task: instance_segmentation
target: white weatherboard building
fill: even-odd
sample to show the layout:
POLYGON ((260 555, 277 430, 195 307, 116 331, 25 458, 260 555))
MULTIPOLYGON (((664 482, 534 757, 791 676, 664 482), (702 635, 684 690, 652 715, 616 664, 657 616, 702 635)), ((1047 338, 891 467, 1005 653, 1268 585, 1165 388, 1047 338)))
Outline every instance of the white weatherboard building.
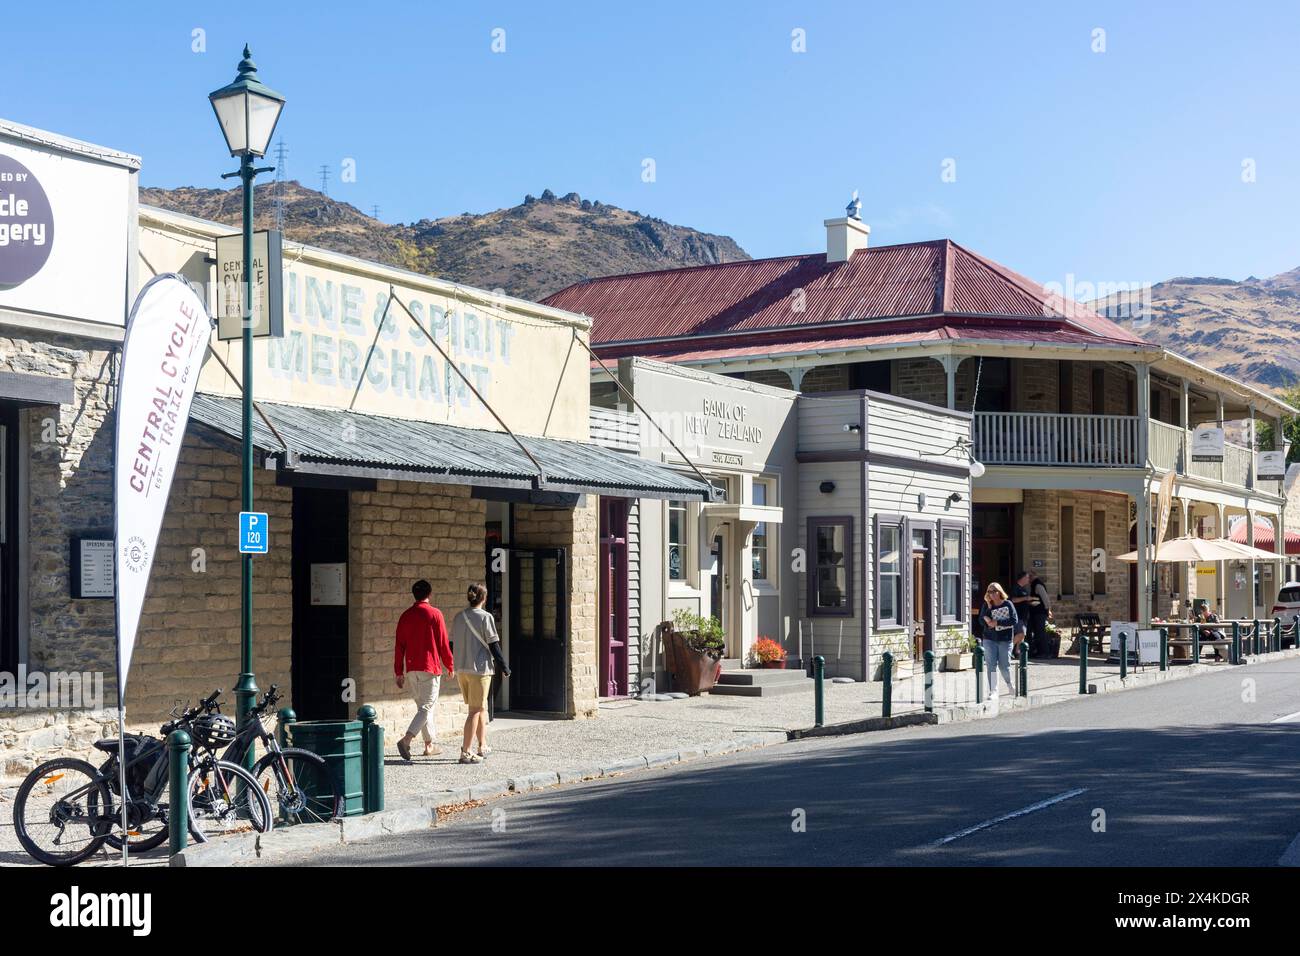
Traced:
MULTIPOLYGON (((733 665, 744 665, 758 637, 777 639, 794 660, 823 656, 829 675, 871 679, 885 650, 910 659, 932 649, 938 656, 962 643, 968 631, 963 599, 970 572, 970 415, 864 390, 808 395, 645 359, 627 358, 616 363, 622 394, 601 368, 592 369, 593 414, 606 428, 594 437, 685 473, 700 472, 726 496, 722 502, 637 501, 626 518, 628 687, 663 686, 667 675, 655 628, 680 608, 721 620, 733 665), (633 426, 618 434, 612 415, 599 409, 621 410, 633 426), (668 432, 676 448, 659 436, 657 426, 668 432)), ((603 694, 628 693, 617 684, 602 684, 603 694)), ((615 622, 615 644, 624 627, 615 622)))

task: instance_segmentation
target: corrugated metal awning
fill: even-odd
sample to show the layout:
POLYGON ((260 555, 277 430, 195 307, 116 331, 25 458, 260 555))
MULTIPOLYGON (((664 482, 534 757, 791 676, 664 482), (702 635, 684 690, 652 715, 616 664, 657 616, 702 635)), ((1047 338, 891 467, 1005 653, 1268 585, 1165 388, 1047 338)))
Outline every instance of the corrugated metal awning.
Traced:
MULTIPOLYGON (((634 455, 616 452, 586 442, 519 436, 545 472, 541 483, 536 469, 509 434, 437 423, 392 418, 341 409, 323 409, 258 401, 258 406, 279 433, 279 439, 258 415, 253 416, 253 444, 281 470, 309 474, 388 479, 614 496, 710 500, 711 488, 696 478, 634 455)), ((237 398, 199 393, 193 398, 191 420, 236 440, 242 436, 241 401, 237 398)))

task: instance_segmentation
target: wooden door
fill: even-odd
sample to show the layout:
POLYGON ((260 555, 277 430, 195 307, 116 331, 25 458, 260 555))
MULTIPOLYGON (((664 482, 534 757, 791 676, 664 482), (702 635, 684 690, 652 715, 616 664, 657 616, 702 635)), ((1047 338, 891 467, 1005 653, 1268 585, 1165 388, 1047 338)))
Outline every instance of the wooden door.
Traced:
POLYGON ((567 657, 567 551, 562 548, 544 549, 512 549, 511 554, 511 572, 509 576, 511 635, 510 662, 512 670, 510 704, 512 709, 557 712, 565 712, 565 673, 567 657))
POLYGON ((600 652, 600 694, 609 697, 625 696, 628 691, 628 583, 627 504, 626 499, 602 498, 600 510, 600 580, 599 590, 600 652))
POLYGON ((926 648, 927 610, 925 571, 925 555, 915 552, 912 557, 913 607, 913 656, 918 661, 922 659, 926 648))
POLYGON ((912 529, 911 597, 914 658, 921 661, 925 651, 933 647, 933 620, 934 614, 933 601, 931 552, 932 532, 928 530, 912 529))

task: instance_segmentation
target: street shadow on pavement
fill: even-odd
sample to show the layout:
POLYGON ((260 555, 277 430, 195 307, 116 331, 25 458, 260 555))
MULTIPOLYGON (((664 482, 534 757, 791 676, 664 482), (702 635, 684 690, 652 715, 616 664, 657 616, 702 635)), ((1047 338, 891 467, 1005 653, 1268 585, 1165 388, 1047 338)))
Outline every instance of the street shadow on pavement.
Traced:
MULTIPOLYGON (((779 746, 722 759, 491 802, 430 832, 382 841, 372 859, 364 844, 345 848, 356 861, 401 865, 588 865, 592 866, 825 865, 1057 865, 1090 866, 1171 865, 1273 865, 1300 828, 1300 739, 1295 726, 1247 724, 1164 728, 1057 729, 1029 734, 972 732, 939 737, 932 727, 877 740, 855 737, 779 746), (942 838, 1079 787, 1087 792, 936 847, 942 838)), ((332 856, 302 862, 342 862, 332 856)))

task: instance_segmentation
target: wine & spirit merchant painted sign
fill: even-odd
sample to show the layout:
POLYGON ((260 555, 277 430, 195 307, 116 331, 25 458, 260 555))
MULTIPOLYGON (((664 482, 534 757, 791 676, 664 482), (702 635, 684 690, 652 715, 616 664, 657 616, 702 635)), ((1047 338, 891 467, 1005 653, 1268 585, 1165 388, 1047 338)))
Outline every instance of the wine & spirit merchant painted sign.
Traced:
MULTIPOLYGON (((396 296, 407 308, 389 302, 389 278, 298 261, 286 249, 283 272, 284 336, 254 342, 257 398, 318 407, 351 408, 360 412, 494 429, 498 427, 456 370, 460 371, 517 432, 568 438, 586 438, 588 372, 581 348, 573 342, 574 331, 585 337, 587 321, 575 316, 556 319, 508 297, 432 282, 395 285, 396 296), (445 356, 428 340, 431 335, 445 356)), ((204 371, 203 390, 238 394, 219 368, 204 371)), ((237 369, 239 342, 213 342, 213 348, 237 369)))

